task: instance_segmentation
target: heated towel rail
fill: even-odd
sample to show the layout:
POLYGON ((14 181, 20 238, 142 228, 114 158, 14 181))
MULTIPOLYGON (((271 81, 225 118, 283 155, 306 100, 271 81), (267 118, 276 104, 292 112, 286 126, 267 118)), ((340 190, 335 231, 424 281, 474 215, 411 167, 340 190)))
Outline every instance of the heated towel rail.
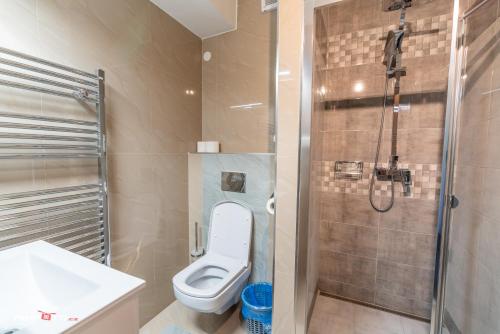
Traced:
POLYGON ((0 86, 29 91, 77 100, 87 105, 95 106, 95 120, 82 120, 5 111, 0 111, 0 160, 52 159, 73 159, 96 160, 96 184, 83 184, 13 193, 5 193, 0 186, 0 250, 35 240, 44 240, 99 262, 110 265, 110 252, 108 212, 106 151, 104 89, 105 78, 103 70, 97 70, 96 75, 26 54, 0 47, 0 86))

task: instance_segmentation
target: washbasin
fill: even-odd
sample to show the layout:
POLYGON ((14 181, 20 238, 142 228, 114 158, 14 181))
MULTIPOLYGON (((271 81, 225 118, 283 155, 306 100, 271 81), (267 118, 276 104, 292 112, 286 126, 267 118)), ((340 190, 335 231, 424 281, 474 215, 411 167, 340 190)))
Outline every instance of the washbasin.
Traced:
POLYGON ((0 252, 0 334, 65 333, 73 332, 77 328, 82 328, 94 318, 110 309, 115 305, 133 295, 145 285, 144 281, 60 248, 43 241, 38 241, 5 250, 0 252))

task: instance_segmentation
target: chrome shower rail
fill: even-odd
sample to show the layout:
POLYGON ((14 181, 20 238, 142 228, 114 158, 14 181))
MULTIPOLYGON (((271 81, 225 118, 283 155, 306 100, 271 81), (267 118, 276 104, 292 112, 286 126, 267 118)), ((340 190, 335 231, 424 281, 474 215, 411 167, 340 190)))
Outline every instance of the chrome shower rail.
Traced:
POLYGON ((86 105, 95 104, 95 119, 77 119, 40 115, 38 110, 31 114, 0 110, 0 160, 69 159, 95 159, 97 170, 97 183, 87 184, 4 194, 0 194, 0 249, 36 240, 45 240, 66 249, 100 262, 110 265, 110 253, 108 213, 104 92, 105 71, 99 70, 94 74, 23 53, 0 47, 0 86, 63 97, 82 102, 86 105))

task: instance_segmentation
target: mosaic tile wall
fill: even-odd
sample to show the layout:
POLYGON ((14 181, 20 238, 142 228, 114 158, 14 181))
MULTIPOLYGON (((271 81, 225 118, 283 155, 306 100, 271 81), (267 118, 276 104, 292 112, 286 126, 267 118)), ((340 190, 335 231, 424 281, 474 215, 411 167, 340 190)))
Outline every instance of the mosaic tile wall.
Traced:
MULTIPOLYGON (((361 180, 339 179, 335 177, 335 161, 314 161, 312 167, 314 187, 317 191, 350 194, 369 195, 369 186, 373 173, 374 163, 365 163, 363 167, 363 174, 361 180)), ((440 185, 441 179, 441 167, 437 164, 408 164, 400 163, 399 168, 411 170, 412 178, 412 194, 406 198, 415 198, 420 199, 435 200, 439 198, 440 185)), ((375 196, 391 197, 391 187, 389 182, 376 182, 375 187, 375 196)), ((395 197, 403 197, 403 193, 401 184, 397 183, 395 187, 395 197)), ((378 165, 381 167, 388 167, 387 163, 378 165)))
MULTIPOLYGON (((336 35, 329 37, 328 41, 327 68, 347 67, 367 64, 380 63, 382 60, 384 47, 386 42, 386 37, 389 31, 397 28, 396 24, 386 27, 379 27, 336 35)), ((403 59, 424 57, 432 55, 447 54, 450 50, 448 46, 451 40, 452 28, 452 17, 450 13, 436 16, 424 18, 408 22, 411 30, 410 34, 403 45, 403 59)))

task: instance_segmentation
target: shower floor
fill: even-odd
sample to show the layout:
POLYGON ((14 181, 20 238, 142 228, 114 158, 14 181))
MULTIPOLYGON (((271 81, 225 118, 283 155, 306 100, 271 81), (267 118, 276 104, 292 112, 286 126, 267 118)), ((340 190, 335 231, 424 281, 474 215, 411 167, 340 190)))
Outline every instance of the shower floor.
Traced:
POLYGON ((403 316, 369 307, 346 301, 321 295, 319 295, 315 304, 309 328, 308 334, 429 334, 430 330, 430 326, 428 323, 403 316))

